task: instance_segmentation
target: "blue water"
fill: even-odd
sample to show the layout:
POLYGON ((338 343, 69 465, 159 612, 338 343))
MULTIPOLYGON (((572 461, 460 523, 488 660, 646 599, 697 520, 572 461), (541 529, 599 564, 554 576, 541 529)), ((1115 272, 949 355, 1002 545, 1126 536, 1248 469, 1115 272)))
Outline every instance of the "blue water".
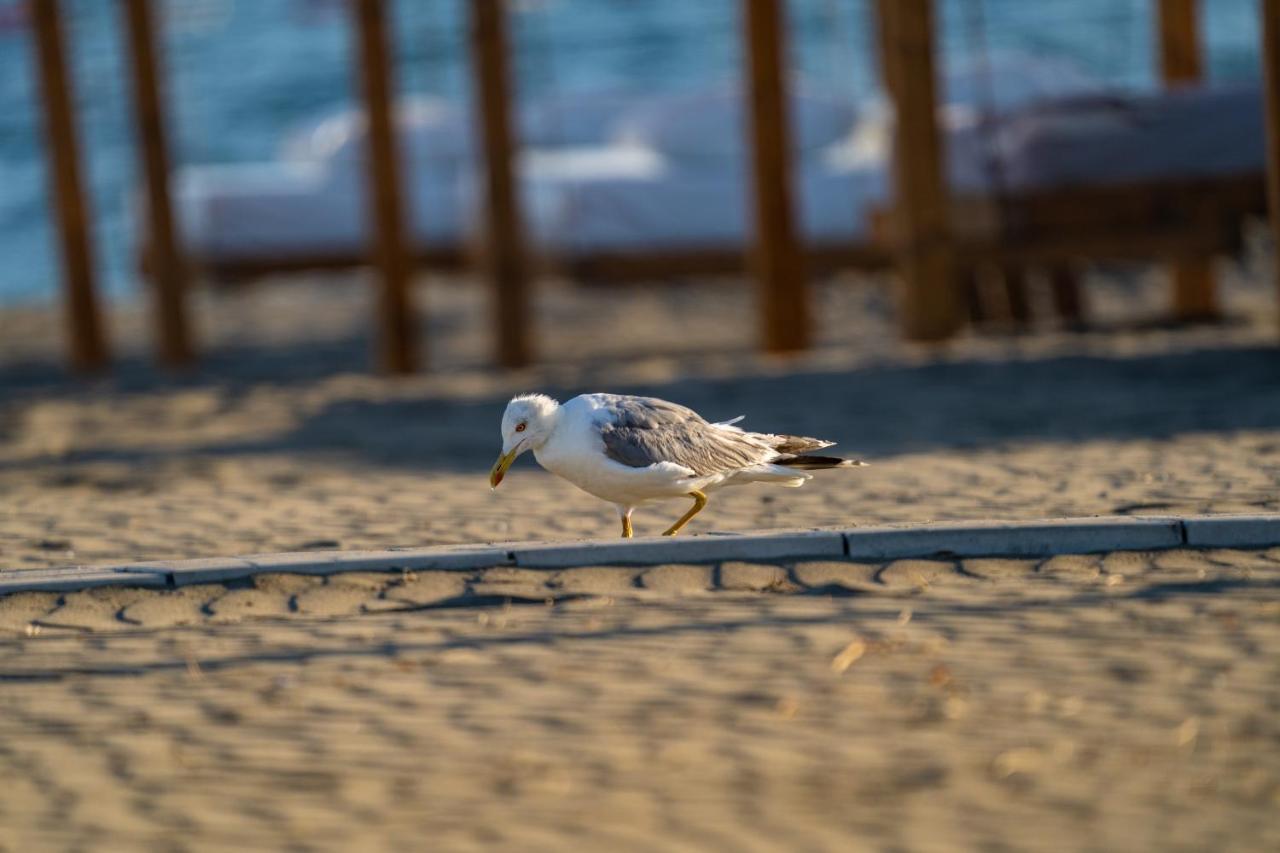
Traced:
MULTIPOLYGON (((347 0, 164 0, 162 17, 175 162, 179 164, 242 162, 273 158, 287 134, 353 101, 347 0)), ((732 79, 741 68, 739 0, 521 0, 512 4, 517 88, 521 98, 601 90, 680 90, 732 79)), ((103 289, 113 297, 128 296, 137 288, 130 196, 138 182, 117 3, 104 0, 65 0, 84 159, 91 191, 96 256, 103 289)), ((965 62, 981 51, 1018 51, 1067 58, 1114 85, 1137 88, 1153 86, 1153 0, 942 0, 941 29, 947 63, 965 62)), ((59 271, 49 211, 31 40, 20 20, 22 0, 0 0, 0 303, 49 299, 57 293, 59 271)), ((876 85, 869 0, 791 0, 792 66, 813 84, 857 96, 868 96, 876 85)), ((467 98, 465 0, 399 0, 392 4, 399 84, 403 91, 467 98)), ((1202 0, 1210 79, 1225 80, 1258 75, 1258 0, 1202 0)))

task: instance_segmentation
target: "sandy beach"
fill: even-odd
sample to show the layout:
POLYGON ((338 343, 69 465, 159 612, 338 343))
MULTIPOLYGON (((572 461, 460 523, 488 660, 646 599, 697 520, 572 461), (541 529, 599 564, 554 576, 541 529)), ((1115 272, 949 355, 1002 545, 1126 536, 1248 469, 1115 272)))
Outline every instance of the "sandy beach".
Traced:
POLYGON ((100 847, 390 850, 416 846, 428 837, 436 849, 1015 850, 1262 850, 1279 844, 1280 550, 1263 551, 1176 551, 1010 560, 589 567, 558 572, 505 569, 408 575, 262 576, 232 589, 216 585, 165 592, 120 589, 12 596, 0 605, 1 765, 9 788, 0 802, 0 848, 100 847))
MULTIPOLYGON (((160 592, 125 588, 12 595, 0 600, 0 766, 10 786, 0 802, 0 849, 116 847, 389 850, 431 844, 439 849, 1259 850, 1279 845, 1280 550, 1174 551, 996 560, 687 565, 259 577, 160 592)), ((131 560, 613 535, 614 511, 522 459, 497 493, 486 485, 505 399, 532 388, 563 396, 593 389, 655 394, 755 428, 828 437, 872 465, 817 478, 800 490, 740 489, 719 494, 689 533, 919 521, 1280 511, 1280 376, 1273 297, 1258 275, 1227 275, 1228 323, 1179 329, 1150 324, 1165 296, 1160 276, 1089 280, 1096 330, 971 335, 933 349, 898 343, 882 282, 838 280, 821 285, 822 330, 814 352, 787 360, 754 354, 750 294, 729 282, 620 290, 544 286, 539 295, 540 366, 511 374, 487 369, 483 295, 464 283, 431 281, 422 292, 432 371, 409 379, 368 374, 367 293, 360 281, 315 280, 200 298, 205 361, 192 375, 167 378, 148 365, 144 313, 122 305, 111 318, 123 358, 115 375, 87 382, 66 377, 57 363, 57 315, 46 309, 0 310, 0 571, 131 560)), ((637 512, 638 533, 659 532, 683 507, 658 505, 637 512)))
MULTIPOLYGON (((522 459, 496 494, 484 478, 499 448, 498 421, 510 394, 537 388, 562 397, 596 389, 652 394, 687 404, 716 419, 745 415, 748 428, 822 436, 873 463, 864 470, 829 472, 798 490, 738 489, 721 493, 689 532, 953 519, 1026 518, 1107 514, 1271 511, 1280 508, 1280 380, 1272 294, 1250 277, 1225 277, 1230 323, 1178 330, 1140 325, 1160 311, 1164 281, 1154 276, 1123 281, 1091 280, 1089 296, 1103 331, 1073 335, 1044 324, 1033 335, 969 335, 936 349, 899 344, 882 282, 838 279, 820 287, 823 321, 817 349, 783 360, 754 354, 750 295, 740 283, 693 283, 663 288, 583 289, 548 283, 539 294, 539 336, 546 363, 514 374, 485 369, 484 295, 460 282, 429 282, 422 294, 433 370, 417 378, 393 379, 368 375, 367 293, 357 280, 265 286, 243 294, 209 295, 201 312, 207 359, 196 373, 174 381, 146 364, 144 313, 121 307, 112 324, 125 354, 116 375, 89 383, 65 378, 57 364, 57 316, 49 310, 0 312, 4 360, 0 370, 0 569, 304 549, 369 548, 498 540, 600 537, 615 531, 613 510, 522 459)), ((684 510, 673 503, 638 511, 637 532, 659 532, 684 510)))

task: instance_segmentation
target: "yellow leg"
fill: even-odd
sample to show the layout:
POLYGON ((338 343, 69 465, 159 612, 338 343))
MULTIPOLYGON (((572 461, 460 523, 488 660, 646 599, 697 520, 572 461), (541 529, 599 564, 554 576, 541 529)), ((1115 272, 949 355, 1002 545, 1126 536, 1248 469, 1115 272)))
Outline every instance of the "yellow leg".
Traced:
POLYGON ((708 500, 705 494, 697 490, 693 490, 688 495, 694 499, 694 505, 662 535, 667 536, 674 536, 699 512, 706 506, 708 500))
POLYGON ((622 538, 633 538, 633 531, 629 513, 621 517, 622 529, 622 538))

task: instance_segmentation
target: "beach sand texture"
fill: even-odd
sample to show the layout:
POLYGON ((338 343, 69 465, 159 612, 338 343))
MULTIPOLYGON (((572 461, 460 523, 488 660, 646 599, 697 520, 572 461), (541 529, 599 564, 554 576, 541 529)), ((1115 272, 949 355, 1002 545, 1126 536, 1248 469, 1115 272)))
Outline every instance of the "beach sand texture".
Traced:
POLYGON ((99 848, 479 849, 970 850, 1263 850, 1280 842, 1280 548, 1263 551, 1177 551, 1005 560, 590 567, 557 572, 510 569, 406 575, 261 576, 237 586, 19 594, 0 601, 0 773, 0 849, 99 848))
MULTIPOLYGON (((47 848, 613 849, 840 850, 1254 850, 1280 847, 1280 551, 1270 549, 937 562, 680 565, 303 577, 266 574, 236 585, 17 594, 0 600, 0 850, 47 848)), ((357 375, 367 363, 367 289, 318 279, 231 296, 200 295, 206 366, 188 378, 162 378, 146 365, 144 315, 126 305, 111 318, 126 361, 109 380, 67 381, 56 366, 57 314, 44 309, 0 311, 0 569, 273 551, 612 535, 614 511, 522 460, 496 494, 485 483, 504 401, 517 390, 650 392, 756 428, 825 436, 874 463, 790 490, 748 488, 721 493, 690 531, 1105 514, 1259 512, 1280 510, 1280 360, 1275 357, 1273 295, 1258 274, 1228 277, 1223 300, 1239 324, 1183 330, 1118 326, 1101 333, 970 337, 930 350, 898 344, 885 288, 840 280, 819 287, 819 348, 795 360, 753 355, 750 290, 730 285, 588 290, 546 286, 537 295, 543 364, 505 375, 485 369, 484 302, 477 288, 435 281, 426 294, 432 374, 397 380, 357 375)), ((1163 281, 1090 282, 1095 316, 1110 324, 1161 304, 1163 281)), ((637 532, 657 532, 684 508, 668 504, 639 511, 637 532)))
MULTIPOLYGON (((144 316, 125 306, 113 318, 126 360, 113 378, 87 384, 65 380, 55 366, 57 315, 50 311, 0 311, 0 496, 0 569, 320 548, 375 548, 499 540, 607 537, 616 533, 615 511, 522 459, 495 494, 485 476, 500 447, 497 423, 510 395, 536 388, 561 396, 600 390, 653 394, 692 406, 713 419, 747 415, 746 428, 830 437, 839 451, 871 460, 864 470, 822 472, 801 490, 742 487, 717 494, 689 532, 952 519, 1003 519, 1146 513, 1260 512, 1280 509, 1280 385, 1271 291, 1251 279, 1226 277, 1223 302, 1241 322, 1182 330, 1125 327, 1079 336, 1050 331, 1015 337, 966 337, 932 350, 898 343, 885 288, 860 281, 834 281, 819 287, 820 346, 798 359, 766 359, 750 351, 754 326, 749 289, 733 284, 691 284, 677 288, 571 289, 549 283, 539 291, 539 335, 547 363, 513 374, 485 369, 484 292, 460 283, 435 283, 424 292, 433 372, 414 378, 390 379, 357 374, 368 362, 366 288, 349 282, 272 285, 235 296, 201 296, 205 368, 184 380, 160 377, 146 364, 144 316)), ((1126 284, 1090 283, 1094 314, 1105 324, 1157 308, 1166 294, 1160 279, 1126 284)), ((637 533, 659 533, 685 509, 677 502, 641 508, 636 515, 637 533)))

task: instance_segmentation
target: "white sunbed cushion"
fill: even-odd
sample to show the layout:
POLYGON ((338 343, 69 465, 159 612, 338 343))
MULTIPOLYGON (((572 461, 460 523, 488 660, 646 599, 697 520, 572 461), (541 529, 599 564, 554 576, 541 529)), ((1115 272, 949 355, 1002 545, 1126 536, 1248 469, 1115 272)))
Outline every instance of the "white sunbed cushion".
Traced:
POLYGON ((1191 179, 1262 172, 1265 167, 1265 132, 1261 90, 1256 84, 1217 88, 1196 88, 1149 94, 1118 101, 1072 101, 1039 105, 1008 117, 999 131, 999 145, 1008 184, 1019 188, 1048 188, 1058 186, 1082 186, 1150 180, 1191 179))
MULTIPOLYGON (((477 154, 474 142, 474 132, 468 111, 454 103, 435 97, 405 98, 398 103, 395 117, 402 153, 413 161, 455 164, 473 159, 477 154)), ((367 126, 363 112, 358 109, 347 109, 328 116, 309 130, 294 136, 286 148, 286 157, 293 160, 329 163, 356 163, 365 161, 367 141, 367 126)))
MULTIPOLYGON (((225 166, 190 167, 177 172, 174 183, 178 219, 188 248, 198 257, 222 260, 364 251, 370 239, 369 208, 363 171, 340 168, 331 172, 318 164, 272 163, 225 166)), ((459 174, 455 169, 414 169, 405 198, 409 211, 409 228, 415 241, 421 243, 454 243, 463 238, 459 199, 459 174)))
POLYGON ((609 91, 580 93, 522 103, 520 113, 520 144, 526 148, 547 149, 571 148, 578 149, 608 145, 617 139, 620 123, 646 96, 635 92, 609 91))
MULTIPOLYGON (((620 122, 619 136, 628 142, 650 146, 677 166, 710 161, 742 161, 748 148, 748 128, 743 93, 736 86, 712 91, 671 95, 645 103, 620 122)), ((834 143, 850 132, 857 115, 852 103, 834 97, 796 91, 791 100, 791 127, 793 146, 798 153, 812 153, 834 143)))
POLYGON ((1068 59, 1050 56, 1036 56, 1016 51, 998 51, 980 58, 966 58, 945 65, 940 94, 949 112, 957 118, 964 115, 976 116, 986 112, 1005 113, 1034 103, 1106 92, 1108 87, 1105 82, 1087 73, 1068 59))
MULTIPOLYGON (((616 138, 619 123, 641 99, 638 95, 622 93, 589 93, 560 99, 534 101, 520 105, 518 141, 525 148, 581 148, 606 145, 616 138)), ((417 160, 470 161, 478 156, 478 141, 474 115, 467 104, 426 96, 404 98, 398 106, 396 120, 404 153, 417 160)), ((364 158, 366 128, 362 111, 352 108, 331 114, 314 125, 293 135, 283 148, 285 160, 329 162, 364 158)))
MULTIPOLYGON (((527 174, 522 189, 533 242, 546 252, 571 255, 598 251, 650 250, 741 246, 752 231, 749 182, 735 169, 715 169, 694 173, 676 170, 641 179, 635 176, 571 176, 564 169, 527 174)), ((800 229, 807 239, 823 241, 848 240, 867 234, 867 212, 887 197, 887 182, 882 169, 835 170, 812 162, 797 170, 796 203, 800 229)))

